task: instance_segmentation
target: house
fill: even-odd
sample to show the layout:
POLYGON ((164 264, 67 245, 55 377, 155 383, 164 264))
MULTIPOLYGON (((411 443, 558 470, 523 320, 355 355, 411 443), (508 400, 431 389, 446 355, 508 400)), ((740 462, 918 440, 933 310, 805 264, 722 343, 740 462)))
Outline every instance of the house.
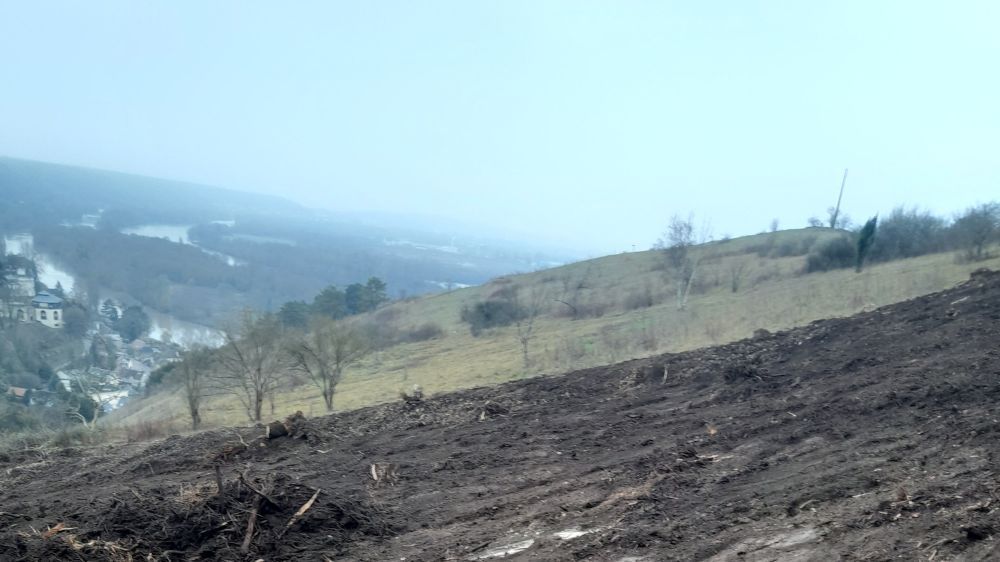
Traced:
POLYGON ((63 299, 46 291, 35 293, 36 283, 35 278, 29 267, 30 263, 21 256, 8 256, 6 265, 3 272, 3 276, 6 282, 6 288, 5 309, 0 309, 0 315, 21 322, 38 322, 50 328, 61 328, 63 324, 63 299))
POLYGON ((50 328, 61 328, 63 324, 63 299, 45 291, 41 291, 31 301, 34 320, 50 328))
POLYGON ((27 405, 31 405, 33 390, 19 387, 11 386, 7 390, 7 394, 11 399, 27 405))
POLYGON ((34 277, 30 275, 26 267, 15 264, 5 268, 4 273, 8 289, 7 302, 7 310, 3 311, 6 316, 17 321, 28 322, 33 320, 34 314, 30 303, 35 293, 35 282, 34 277))

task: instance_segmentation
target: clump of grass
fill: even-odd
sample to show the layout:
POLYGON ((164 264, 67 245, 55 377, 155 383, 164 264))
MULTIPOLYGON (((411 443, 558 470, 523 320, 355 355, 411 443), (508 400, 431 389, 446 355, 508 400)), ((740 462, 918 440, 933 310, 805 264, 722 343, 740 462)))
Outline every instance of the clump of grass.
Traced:
POLYGON ((175 432, 173 427, 167 422, 162 420, 146 420, 133 424, 123 427, 125 439, 128 443, 147 441, 159 438, 165 437, 175 432))
POLYGON ((81 424, 64 427, 55 431, 46 444, 53 447, 62 448, 78 446, 87 446, 100 444, 106 442, 109 437, 107 430, 102 427, 94 428, 90 428, 81 424))

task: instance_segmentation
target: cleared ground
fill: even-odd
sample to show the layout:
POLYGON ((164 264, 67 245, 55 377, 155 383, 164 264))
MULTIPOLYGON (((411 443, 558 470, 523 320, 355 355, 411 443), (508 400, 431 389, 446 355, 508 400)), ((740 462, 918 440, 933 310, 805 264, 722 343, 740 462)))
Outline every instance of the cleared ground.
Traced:
POLYGON ((802 328, 716 347, 442 395, 416 404, 393 403, 305 421, 296 436, 265 440, 258 429, 218 430, 141 445, 5 453, 0 461, 0 560, 558 560, 661 561, 992 560, 1000 558, 994 535, 1000 527, 1000 490, 994 468, 1000 448, 1000 273, 979 273, 957 288, 847 318, 819 321, 802 328), (318 489, 314 504, 295 518, 318 489), (215 465, 224 483, 219 494, 215 465))

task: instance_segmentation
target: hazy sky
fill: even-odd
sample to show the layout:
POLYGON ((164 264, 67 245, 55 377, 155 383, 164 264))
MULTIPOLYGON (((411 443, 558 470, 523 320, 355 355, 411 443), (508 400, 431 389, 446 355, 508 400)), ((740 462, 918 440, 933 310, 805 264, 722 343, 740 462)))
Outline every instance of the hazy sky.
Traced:
POLYGON ((649 247, 674 212, 710 218, 716 235, 757 233, 777 217, 783 227, 799 226, 834 203, 843 168, 851 168, 843 207, 856 220, 906 202, 946 213, 1000 195, 1000 2, 625 1, 285 2, 32 2, 3 0, 0 11, 0 154, 134 172, 284 195, 304 203, 335 209, 424 213, 508 228, 597 253, 649 247))

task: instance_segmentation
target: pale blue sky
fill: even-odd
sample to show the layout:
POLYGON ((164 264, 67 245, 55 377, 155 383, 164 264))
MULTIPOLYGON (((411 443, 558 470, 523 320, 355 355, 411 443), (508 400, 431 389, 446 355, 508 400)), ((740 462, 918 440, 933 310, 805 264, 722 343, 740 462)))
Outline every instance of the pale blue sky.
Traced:
POLYGON ((709 217, 717 235, 763 231, 775 216, 783 226, 800 226, 834 202, 843 167, 852 169, 843 206, 856 220, 905 202, 947 213, 998 196, 1000 138, 1000 2, 747 2, 582 2, 515 1, 395 2, 28 2, 0 1, 0 154, 127 171, 273 193, 332 209, 425 213, 501 227, 596 253, 649 247, 674 212, 709 217))

